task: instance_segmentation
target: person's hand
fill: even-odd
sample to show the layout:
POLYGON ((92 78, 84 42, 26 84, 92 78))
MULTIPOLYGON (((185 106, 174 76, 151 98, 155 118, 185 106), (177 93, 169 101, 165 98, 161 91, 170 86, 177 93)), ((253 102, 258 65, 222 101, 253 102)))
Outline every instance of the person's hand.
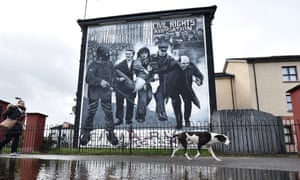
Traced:
POLYGON ((199 78, 196 78, 196 81, 195 81, 198 86, 201 86, 203 84, 203 80, 199 78))
POLYGON ((123 81, 126 79, 124 77, 121 77, 117 79, 122 82, 123 81))
POLYGON ((26 126, 24 122, 21 122, 21 125, 23 129, 26 129, 26 126))
POLYGON ((148 65, 146 69, 147 69, 148 73, 149 72, 153 70, 151 65, 148 65))
POLYGON ((110 86, 110 85, 107 81, 103 80, 101 80, 100 84, 102 88, 105 88, 110 86))
POLYGON ((159 76, 156 72, 156 75, 155 73, 153 77, 154 79, 155 80, 159 80, 159 76))

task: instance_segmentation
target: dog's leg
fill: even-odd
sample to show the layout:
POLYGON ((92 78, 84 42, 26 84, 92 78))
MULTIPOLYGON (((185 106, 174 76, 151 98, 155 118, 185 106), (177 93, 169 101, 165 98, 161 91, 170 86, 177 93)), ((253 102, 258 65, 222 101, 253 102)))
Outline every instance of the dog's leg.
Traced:
POLYGON ((210 146, 209 145, 208 150, 212 156, 216 161, 221 161, 221 159, 217 158, 212 148, 212 146, 210 146))
POLYGON ((185 156, 188 160, 192 160, 191 156, 190 158, 187 152, 183 154, 185 155, 185 156))
POLYGON ((197 153, 194 158, 195 160, 198 159, 199 156, 201 155, 199 150, 197 150, 197 153))
POLYGON ((171 156, 171 158, 173 158, 175 154, 182 146, 180 143, 177 148, 176 146, 175 150, 174 148, 171 156))
POLYGON ((189 160, 192 160, 191 156, 190 158, 187 151, 187 143, 183 145, 184 149, 184 153, 185 157, 189 160))
POLYGON ((198 157, 202 154, 200 154, 201 149, 201 145, 199 144, 198 143, 197 149, 197 153, 194 157, 195 160, 199 158, 198 157))

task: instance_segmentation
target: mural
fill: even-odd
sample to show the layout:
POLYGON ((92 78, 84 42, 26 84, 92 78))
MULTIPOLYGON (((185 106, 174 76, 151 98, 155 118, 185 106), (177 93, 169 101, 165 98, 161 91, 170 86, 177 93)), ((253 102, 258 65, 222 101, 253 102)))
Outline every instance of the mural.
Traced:
POLYGON ((80 145, 87 145, 91 138, 91 132, 96 129, 105 129, 107 141, 116 146, 119 138, 114 131, 115 128, 136 127, 145 128, 149 127, 154 128, 169 127, 173 129, 180 129, 192 127, 200 123, 208 123, 210 118, 210 99, 207 50, 205 32, 205 16, 199 15, 193 15, 186 17, 128 21, 116 23, 100 23, 89 26, 85 29, 86 36, 84 44, 84 63, 82 71, 82 85, 79 90, 81 95, 80 103, 80 145))

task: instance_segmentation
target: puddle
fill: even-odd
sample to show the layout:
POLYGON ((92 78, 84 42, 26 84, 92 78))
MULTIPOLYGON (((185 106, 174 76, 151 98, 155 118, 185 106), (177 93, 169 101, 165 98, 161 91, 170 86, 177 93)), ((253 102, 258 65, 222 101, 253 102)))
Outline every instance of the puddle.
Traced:
POLYGON ((283 171, 272 170, 252 169, 218 167, 195 166, 172 164, 168 163, 130 162, 126 161, 92 160, 55 160, 16 158, 0 158, 0 179, 10 180, 19 179, 25 180, 42 179, 40 180, 59 179, 98 180, 110 180, 114 179, 131 180, 147 179, 156 180, 196 180, 194 179, 205 180, 299 180, 300 178, 299 172, 283 171))

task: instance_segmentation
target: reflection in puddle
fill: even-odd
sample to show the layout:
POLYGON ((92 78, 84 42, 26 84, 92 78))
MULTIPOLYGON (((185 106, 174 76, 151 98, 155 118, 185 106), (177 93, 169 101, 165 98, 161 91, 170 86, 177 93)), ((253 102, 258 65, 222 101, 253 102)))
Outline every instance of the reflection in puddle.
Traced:
POLYGON ((207 180, 276 180, 299 180, 299 173, 286 171, 264 170, 235 168, 215 167, 210 167, 168 164, 158 163, 130 162, 122 162, 102 160, 90 160, 86 161, 82 160, 54 160, 26 159, 0 158, 0 179, 20 179, 24 180, 43 179, 76 179, 83 180, 87 179, 92 180, 101 179, 122 179, 126 180, 147 179, 182 180, 200 179, 207 180))

